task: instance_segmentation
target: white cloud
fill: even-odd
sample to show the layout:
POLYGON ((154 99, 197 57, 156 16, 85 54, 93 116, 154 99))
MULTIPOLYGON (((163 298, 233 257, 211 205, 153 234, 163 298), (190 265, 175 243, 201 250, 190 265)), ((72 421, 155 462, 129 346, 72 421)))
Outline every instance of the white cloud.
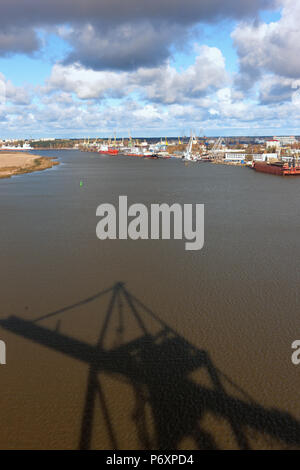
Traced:
POLYGON ((221 52, 218 48, 205 46, 197 47, 198 54, 194 64, 184 70, 179 72, 173 67, 169 65, 155 69, 142 69, 137 72, 137 82, 144 87, 147 98, 153 101, 161 102, 169 104, 187 101, 204 96, 224 86, 228 80, 225 65, 225 60, 221 52))
POLYGON ((29 91, 27 87, 18 87, 14 86, 12 82, 6 79, 4 75, 0 72, 0 103, 4 104, 8 102, 18 105, 28 105, 31 101, 31 97, 29 91))
POLYGON ((169 64, 154 68, 140 68, 135 71, 127 72, 96 71, 84 68, 78 64, 66 66, 58 64, 54 66, 50 77, 44 89, 45 94, 55 90, 62 90, 69 93, 74 93, 80 99, 120 98, 128 95, 133 92, 139 93, 142 98, 154 102, 172 104, 200 98, 224 86, 228 80, 225 65, 225 60, 220 50, 214 47, 202 46, 197 48, 198 55, 195 59, 195 63, 184 70, 178 71, 169 64))
POLYGON ((26 135, 39 133, 49 135, 98 135, 102 133, 109 135, 115 128, 119 134, 127 135, 128 128, 132 129, 133 133, 159 135, 166 129, 174 129, 175 136, 181 129, 218 129, 231 128, 233 135, 237 128, 244 128, 246 133, 254 133, 259 129, 292 128, 300 124, 299 95, 297 91, 291 101, 287 103, 276 103, 271 106, 260 105, 249 100, 236 100, 234 91, 226 87, 203 99, 174 104, 154 103, 143 104, 129 98, 118 100, 114 103, 74 99, 64 92, 56 91, 52 97, 44 96, 40 102, 25 106, 15 105, 6 106, 5 118, 0 110, 1 119, 6 119, 0 125, 0 131, 19 133, 26 135))
POLYGON ((289 101, 294 101, 294 96, 300 86, 300 79, 297 80, 278 76, 270 74, 265 74, 262 78, 259 83, 259 98, 261 103, 266 105, 270 105, 278 103, 283 103, 289 101))
POLYGON ((91 69, 87 69, 77 64, 66 66, 58 64, 53 67, 51 75, 44 89, 45 92, 50 92, 53 90, 62 90, 71 93, 75 93, 79 99, 93 99, 105 97, 107 93, 118 96, 126 94, 126 85, 128 81, 128 74, 124 72, 114 72, 104 71, 98 72, 91 69))
POLYGON ((293 79, 300 79, 300 63, 299 59, 300 47, 300 2, 293 0, 280 0, 283 7, 281 17, 277 22, 265 23, 247 23, 243 22, 238 25, 233 32, 232 36, 239 58, 241 75, 238 79, 239 83, 244 87, 251 86, 260 78, 263 73, 272 73, 281 77, 293 79))

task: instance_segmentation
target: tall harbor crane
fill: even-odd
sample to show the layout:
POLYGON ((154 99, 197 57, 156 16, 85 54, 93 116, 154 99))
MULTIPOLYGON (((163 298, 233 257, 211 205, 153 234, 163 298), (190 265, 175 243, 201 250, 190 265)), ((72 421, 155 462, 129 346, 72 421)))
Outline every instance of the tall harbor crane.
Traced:
POLYGON ((211 154, 211 158, 215 161, 217 161, 223 159, 223 152, 221 152, 222 146, 224 142, 224 141, 223 137, 219 137, 213 146, 210 152, 211 154))

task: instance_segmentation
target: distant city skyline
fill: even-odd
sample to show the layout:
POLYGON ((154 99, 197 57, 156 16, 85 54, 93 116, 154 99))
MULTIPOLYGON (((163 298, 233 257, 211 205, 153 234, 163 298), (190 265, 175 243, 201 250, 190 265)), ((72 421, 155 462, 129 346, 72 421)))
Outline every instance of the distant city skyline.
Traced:
MULTIPOLYGON (((44 136, 36 137, 0 137, 0 142, 11 141, 49 141, 49 142, 57 140, 90 140, 91 142, 95 140, 114 140, 114 136, 110 133, 105 135, 91 135, 89 136, 83 135, 64 137, 55 136, 57 137, 44 136)), ((225 139, 250 139, 263 140, 277 138, 287 138, 294 137, 298 140, 300 139, 300 135, 294 134, 279 134, 275 135, 271 134, 251 135, 243 134, 238 135, 234 134, 222 135, 215 134, 207 135, 201 135, 194 133, 193 134, 196 138, 204 140, 215 139, 222 137, 225 139)), ((187 134, 175 135, 155 135, 149 136, 141 134, 131 134, 131 138, 140 140, 144 139, 151 140, 166 140, 173 139, 177 140, 181 138, 189 139, 191 135, 187 134)), ((115 140, 129 140, 129 135, 117 135, 115 140)))
POLYGON ((214 136, 264 136, 300 134, 300 63, 299 59, 300 29, 300 3, 290 0, 190 0, 183 2, 179 0, 87 0, 83 3, 79 0, 1 0, 0 12, 0 139, 52 137, 65 138, 117 136, 127 138, 129 130, 134 137, 163 137, 188 135, 192 128, 197 135, 214 136))

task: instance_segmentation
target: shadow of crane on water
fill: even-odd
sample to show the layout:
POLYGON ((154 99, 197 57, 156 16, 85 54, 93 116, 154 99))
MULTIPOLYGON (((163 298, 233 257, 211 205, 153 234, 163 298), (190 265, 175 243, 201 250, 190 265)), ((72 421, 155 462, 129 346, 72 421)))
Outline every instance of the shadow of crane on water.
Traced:
POLYGON ((112 287, 84 300, 31 321, 12 316, 0 321, 0 326, 14 333, 87 364, 89 368, 87 386, 80 433, 79 449, 87 449, 91 447, 94 424, 95 407, 100 404, 110 442, 113 449, 119 448, 116 430, 113 426, 100 377, 101 373, 112 374, 123 378, 133 388, 135 399, 135 409, 132 424, 135 428, 141 447, 145 449, 176 449, 185 438, 191 438, 198 449, 217 449, 218 447, 213 431, 205 429, 200 422, 207 412, 219 419, 224 420, 229 427, 237 448, 250 449, 249 429, 269 439, 274 439, 285 447, 300 447, 300 423, 287 413, 276 409, 266 409, 257 403, 214 365, 207 351, 196 348, 161 319, 126 289, 123 283, 119 282, 112 287), (42 320, 66 313, 76 308, 103 297, 108 296, 108 307, 104 313, 100 311, 103 321, 97 342, 93 345, 60 333, 58 328, 52 330, 37 324, 42 320), (124 337, 126 326, 125 305, 141 334, 127 342, 124 337), (103 346, 112 317, 117 317, 115 332, 116 340, 114 346, 108 349, 103 346), (195 382, 190 374, 199 370, 204 370, 210 382, 209 386, 195 382), (149 407, 151 411, 154 433, 149 433, 146 414, 149 407), (240 397, 227 393, 227 385, 236 390, 240 397), (147 325, 149 319, 156 324, 155 332, 151 331, 147 325))

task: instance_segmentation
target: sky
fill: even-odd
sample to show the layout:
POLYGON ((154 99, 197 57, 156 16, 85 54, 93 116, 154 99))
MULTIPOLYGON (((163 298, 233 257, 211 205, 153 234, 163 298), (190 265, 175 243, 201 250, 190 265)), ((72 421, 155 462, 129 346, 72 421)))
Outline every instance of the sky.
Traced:
POLYGON ((222 135, 300 135, 300 0, 42 0, 0 0, 0 138, 94 137, 131 136, 139 137, 188 135, 192 129, 197 135, 215 136, 222 135))

